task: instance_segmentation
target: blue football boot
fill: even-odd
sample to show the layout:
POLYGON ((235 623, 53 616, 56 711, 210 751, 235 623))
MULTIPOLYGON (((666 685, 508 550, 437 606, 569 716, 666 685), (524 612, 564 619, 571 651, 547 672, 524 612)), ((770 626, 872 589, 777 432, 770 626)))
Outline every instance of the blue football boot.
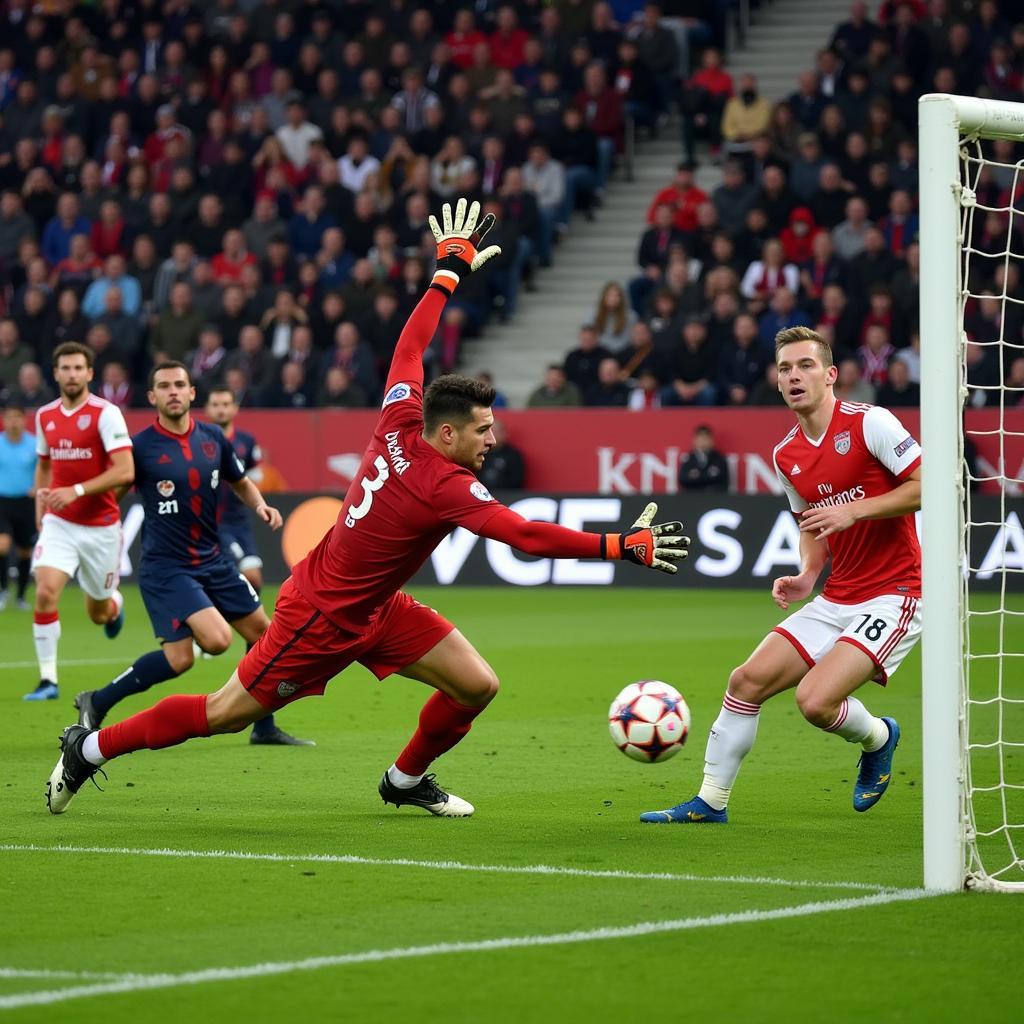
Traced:
POLYGON ((728 823, 727 809, 715 810, 698 796, 690 800, 663 811, 652 811, 641 813, 640 820, 645 823, 677 823, 681 824, 698 823, 728 823))
POLYGON ((889 730, 889 739, 878 751, 863 753, 860 760, 858 776, 854 787, 853 802, 854 809, 859 812, 866 811, 875 805, 885 793, 890 783, 893 757, 900 738, 900 729, 898 724, 892 717, 882 717, 889 730))
POLYGON ((59 698, 59 689, 56 683, 47 679, 42 679, 34 690, 23 696, 23 700, 30 701, 36 701, 55 700, 59 698))

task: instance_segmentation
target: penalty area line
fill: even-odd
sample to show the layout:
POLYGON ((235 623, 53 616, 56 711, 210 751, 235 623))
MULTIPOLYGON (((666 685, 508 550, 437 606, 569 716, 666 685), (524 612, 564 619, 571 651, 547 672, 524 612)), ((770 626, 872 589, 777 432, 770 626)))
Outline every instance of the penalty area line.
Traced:
POLYGON ((877 893, 891 893, 905 890, 875 884, 841 881, 792 880, 769 877, 741 876, 709 876, 696 874, 579 868, 541 864, 518 865, 471 864, 455 861, 434 861, 403 858, 376 858, 347 854, 290 854, 219 850, 199 850, 164 848, 147 848, 22 844, 0 844, 0 852, 31 852, 71 854, 160 857, 186 859, 216 859, 288 863, 325 863, 516 875, 576 877, 580 878, 715 883, 832 890, 845 889, 877 893))
POLYGON ((0 996, 0 1010, 57 1003, 81 998, 240 980, 336 967, 445 955, 564 945, 639 937, 698 929, 788 919, 918 900, 937 894, 921 888, 829 901, 822 901, 768 910, 757 910, 575 931, 546 935, 514 936, 467 942, 448 942, 309 958, 285 962, 269 962, 238 967, 219 967, 173 974, 167 973, 137 976, 108 982, 0 996))
MULTIPOLYGON (((60 660, 59 667, 74 667, 97 666, 125 664, 126 658, 120 658, 80 659, 60 660)), ((38 668, 38 661, 27 661, 0 662, 0 669, 17 669, 38 668)))

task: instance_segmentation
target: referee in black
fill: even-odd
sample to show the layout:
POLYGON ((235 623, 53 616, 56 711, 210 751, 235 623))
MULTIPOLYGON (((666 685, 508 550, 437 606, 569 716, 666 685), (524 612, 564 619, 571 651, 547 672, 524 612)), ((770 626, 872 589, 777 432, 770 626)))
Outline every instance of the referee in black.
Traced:
POLYGON ((36 461, 36 438, 25 431, 25 409, 20 401, 13 398, 6 401, 3 411, 3 431, 0 435, 0 610, 6 609, 8 601, 8 568, 12 545, 17 553, 18 578, 16 599, 19 610, 30 610, 24 596, 29 580, 32 551, 37 531, 34 496, 34 476, 36 461))

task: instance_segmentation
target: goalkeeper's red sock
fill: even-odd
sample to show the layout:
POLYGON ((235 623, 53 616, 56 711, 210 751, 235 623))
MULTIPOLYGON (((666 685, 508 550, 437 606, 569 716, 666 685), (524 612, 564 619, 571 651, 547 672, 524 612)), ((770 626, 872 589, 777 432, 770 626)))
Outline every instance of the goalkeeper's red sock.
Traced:
POLYGON ((163 699, 151 708, 114 725, 101 729, 97 736, 99 753, 106 760, 141 749, 159 749, 179 744, 191 738, 210 736, 206 710, 206 695, 174 695, 163 699))
POLYGON ((416 778, 423 776, 432 762, 457 744, 470 730, 473 720, 484 710, 484 706, 472 707, 461 704, 438 690, 428 699, 420 713, 419 726, 406 747, 396 760, 395 767, 404 775, 416 778))

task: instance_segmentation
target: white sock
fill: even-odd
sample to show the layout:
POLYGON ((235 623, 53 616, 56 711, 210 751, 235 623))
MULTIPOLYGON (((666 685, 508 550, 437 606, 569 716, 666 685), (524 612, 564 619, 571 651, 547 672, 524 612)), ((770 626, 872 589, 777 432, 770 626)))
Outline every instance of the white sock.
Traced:
POLYGON ((727 806, 731 791, 742 761, 754 744, 759 720, 760 705, 744 702, 726 692, 722 709, 710 731, 705 754, 704 780, 699 792, 699 797, 716 810, 723 810, 727 806))
POLYGON ((100 751, 98 740, 98 731, 93 731, 87 735, 83 743, 82 752, 82 756, 92 764, 98 766, 104 764, 107 760, 100 751))
POLYGON ((866 752, 872 752, 881 748, 889 739, 889 728, 883 720, 872 715, 858 699, 852 696, 845 699, 841 706, 835 722, 824 731, 836 734, 851 743, 860 743, 866 752))
POLYGON ((47 679, 55 683, 58 681, 57 670, 57 651, 58 643, 61 633, 60 619, 45 624, 33 623, 33 635, 40 675, 40 679, 47 679))
POLYGON ((422 779, 423 775, 409 775, 403 772, 393 764, 388 770, 387 774, 391 783, 398 788, 403 789, 410 789, 415 787, 422 779))
POLYGON ((115 589, 110 596, 110 600, 113 601, 115 608, 115 613, 113 617, 116 618, 123 607, 124 599, 120 591, 115 589))

